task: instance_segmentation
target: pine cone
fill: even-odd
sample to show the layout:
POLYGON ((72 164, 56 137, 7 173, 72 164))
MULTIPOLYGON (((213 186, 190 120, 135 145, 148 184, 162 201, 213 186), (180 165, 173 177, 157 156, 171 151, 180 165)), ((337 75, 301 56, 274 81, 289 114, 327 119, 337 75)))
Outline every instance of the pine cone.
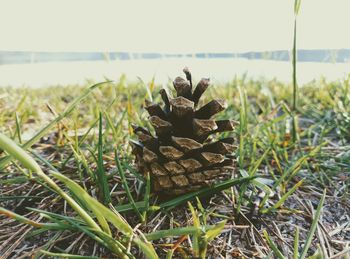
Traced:
POLYGON ((164 89, 159 91, 164 102, 164 107, 146 100, 146 109, 150 116, 149 120, 154 128, 156 136, 152 135, 147 129, 137 126, 133 126, 134 133, 138 136, 138 141, 131 141, 138 169, 143 174, 150 173, 153 191, 170 195, 176 195, 200 189, 232 176, 235 170, 235 159, 232 153, 237 148, 233 144, 234 138, 223 138, 216 141, 207 138, 215 133, 232 131, 237 122, 230 120, 212 120, 212 116, 226 108, 225 100, 213 100, 196 110, 200 98, 209 86, 209 79, 201 79, 193 92, 191 74, 185 67, 186 80, 178 76, 173 83, 177 94, 177 98, 171 98, 164 89))

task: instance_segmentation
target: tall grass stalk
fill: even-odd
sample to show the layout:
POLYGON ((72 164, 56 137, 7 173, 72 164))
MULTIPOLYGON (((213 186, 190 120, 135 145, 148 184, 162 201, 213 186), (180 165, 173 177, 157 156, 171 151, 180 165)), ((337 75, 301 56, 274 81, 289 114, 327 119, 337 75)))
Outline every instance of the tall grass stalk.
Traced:
POLYGON ((292 52, 293 80, 293 113, 292 117, 293 129, 292 135, 294 144, 297 140, 297 121, 296 112, 298 99, 298 95, 297 74, 297 16, 299 12, 301 1, 302 0, 295 0, 294 5, 294 18, 293 39, 293 48, 292 52))

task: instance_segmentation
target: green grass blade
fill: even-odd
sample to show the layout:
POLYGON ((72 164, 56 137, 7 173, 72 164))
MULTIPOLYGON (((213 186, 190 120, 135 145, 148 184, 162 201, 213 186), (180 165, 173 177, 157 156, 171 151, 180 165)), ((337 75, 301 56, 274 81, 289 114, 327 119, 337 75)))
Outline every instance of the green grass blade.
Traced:
POLYGON ((102 118, 102 114, 100 111, 99 116, 99 127, 98 142, 97 149, 98 147, 97 168, 97 180, 99 188, 100 194, 100 196, 105 204, 107 204, 111 202, 110 190, 109 189, 108 182, 104 168, 103 153, 103 139, 102 118))
MULTIPOLYGON (((297 78, 296 80, 297 72, 297 65, 296 67, 297 61, 297 48, 296 44, 297 30, 297 20, 295 17, 294 21, 293 36, 293 51, 292 55, 293 73, 293 111, 295 111, 297 106, 297 90, 298 92, 297 85, 297 78)), ((296 1, 298 0, 294 0, 296 1)))
POLYGON ((284 259, 286 258, 278 248, 274 242, 272 241, 270 237, 266 231, 267 230, 263 230, 263 232, 264 236, 268 243, 270 247, 276 256, 276 257, 280 259, 284 259))
MULTIPOLYGON (((261 157, 256 161, 255 162, 248 174, 245 170, 240 170, 241 175, 245 177, 250 177, 254 176, 257 170, 268 153, 270 149, 267 149, 261 157)), ((245 191, 246 191, 247 186, 246 182, 244 185, 243 183, 240 189, 240 194, 238 199, 237 210, 236 208, 238 214, 240 211, 241 205, 243 201, 245 191)), ((262 187, 266 190, 270 190, 270 188, 264 184, 259 183, 258 180, 259 179, 254 179, 253 178, 252 183, 262 187)), ((270 193, 270 192, 271 191, 267 192, 270 193)))
POLYGON ((86 222, 83 220, 77 217, 75 217, 60 215, 60 214, 47 211, 35 208, 28 207, 28 211, 29 210, 42 214, 47 218, 50 218, 50 220, 56 219, 58 220, 67 221, 72 220, 78 224, 85 225, 87 226, 86 222))
POLYGON ((11 200, 26 199, 37 199, 39 200, 45 198, 41 196, 0 196, 0 201, 5 200, 5 201, 7 200, 11 200))
POLYGON ((224 220, 218 223, 211 229, 206 232, 206 235, 207 239, 209 242, 219 235, 224 228, 226 223, 226 220, 224 220))
POLYGON ((146 89, 148 97, 151 102, 153 102, 152 92, 151 91, 154 86, 154 81, 155 77, 153 77, 151 84, 152 85, 153 83, 153 87, 148 87, 146 83, 141 79, 143 78, 137 77, 138 79, 144 87, 146 89))
POLYGON ((57 258, 65 258, 82 259, 98 259, 101 257, 93 256, 86 256, 76 255, 64 253, 55 253, 43 250, 40 250, 40 254, 41 253, 45 255, 50 256, 57 258))
POLYGON ((28 181, 28 177, 26 176, 17 176, 19 177, 15 177, 8 179, 0 179, 0 184, 2 185, 6 185, 19 184, 24 183, 28 181))
POLYGON ((299 250, 298 252, 299 246, 299 228, 297 225, 295 233, 294 244, 293 259, 298 259, 299 257, 299 250))
POLYGON ((6 152, 11 156, 15 158, 22 163, 23 166, 33 172, 41 172, 41 168, 39 166, 32 157, 28 154, 12 140, 6 136, 1 133, 0 134, 0 149, 4 150, 6 152))
POLYGON ((197 197, 205 197, 210 196, 214 194, 229 188, 235 185, 246 183, 256 178, 258 176, 255 176, 251 177, 246 177, 227 180, 223 182, 215 184, 211 187, 203 188, 205 189, 200 190, 177 197, 169 201, 160 204, 160 208, 169 210, 177 206, 186 202, 194 199, 197 197))
POLYGON ((151 243, 147 242, 149 241, 144 241, 140 239, 134 239, 133 241, 142 251, 146 257, 148 259, 157 259, 159 258, 151 243))
POLYGON ((286 193, 271 207, 266 210, 261 211, 264 213, 267 213, 274 210, 278 209, 285 201, 289 196, 301 186, 305 179, 302 179, 297 183, 286 193))
POLYGON ((44 227, 44 224, 36 222, 32 220, 18 214, 8 210, 2 207, 0 207, 0 214, 1 214, 9 218, 12 218, 20 222, 21 223, 30 225, 37 228, 41 228, 44 227))
POLYGON ((15 116, 16 128, 16 132, 18 139, 19 143, 22 144, 22 138, 21 133, 20 120, 17 112, 16 111, 15 116))
POLYGON ((245 135, 247 131, 247 97, 245 92, 240 88, 242 87, 238 87, 240 99, 240 115, 239 134, 240 138, 239 147, 239 156, 238 158, 239 166, 242 170, 243 168, 244 157, 245 151, 244 147, 245 139, 245 135))
POLYGON ((249 176, 254 176, 262 162, 265 158, 269 152, 271 150, 268 148, 259 159, 260 160, 257 160, 254 164, 253 168, 249 171, 249 176))
POLYGON ((188 206, 190 210, 192 215, 193 225, 197 230, 192 236, 192 244, 193 256, 197 258, 198 258, 201 252, 200 249, 200 242, 201 228, 200 221, 198 216, 198 212, 195 210, 190 202, 188 202, 188 206))
POLYGON ((173 258, 174 250, 175 249, 169 249, 168 251, 165 259, 172 259, 173 258))
POLYGON ((294 14, 297 15, 298 15, 300 9, 301 1, 302 0, 295 0, 294 5, 294 14))
POLYGON ((125 175, 125 173, 120 163, 120 161, 118 157, 118 152, 119 151, 115 150, 115 160, 122 183, 128 198, 128 199, 132 206, 135 212, 143 223, 144 219, 141 214, 136 205, 129 188, 125 175))
MULTIPOLYGON (((148 171, 145 177, 146 179, 146 186, 145 190, 144 201, 146 206, 145 210, 143 214, 143 217, 146 222, 147 218, 147 213, 149 209, 150 203, 150 196, 151 188, 150 175, 148 171)), ((135 206, 137 208, 136 204, 133 204, 133 206, 135 206)))
POLYGON ((304 247, 300 256, 300 259, 304 259, 305 258, 312 241, 313 236, 316 230, 319 219, 321 214, 321 210, 322 210, 326 194, 326 189, 324 189, 323 194, 319 202, 319 204, 317 208, 316 213, 312 222, 312 224, 305 243, 304 247))
MULTIPOLYGON (((194 226, 190 226, 188 227, 183 227, 171 229, 163 230, 161 230, 145 234, 145 236, 149 241, 156 240, 168 237, 174 237, 186 235, 191 235, 197 233, 198 229, 198 228, 194 226)), ((212 228, 214 226, 206 226, 206 228, 204 229, 208 230, 212 228)))
MULTIPOLYGON (((118 205, 120 206, 115 206, 115 208, 118 212, 122 213, 129 212, 133 210, 134 210, 134 208, 132 204, 128 203, 129 204, 118 205)), ((135 204, 137 208, 139 211, 143 211, 145 210, 147 206, 145 202, 143 201, 137 201, 139 202, 135 202, 135 204)))
POLYGON ((128 169, 130 173, 134 175, 140 182, 145 182, 145 180, 143 176, 139 173, 131 166, 128 163, 121 161, 121 165, 124 166, 122 167, 128 169))
POLYGON ((295 0, 294 7, 294 13, 295 15, 293 33, 293 48, 292 55, 293 75, 293 101, 292 126, 292 131, 293 143, 295 143, 297 139, 297 121, 296 112, 298 99, 298 95, 297 74, 297 16, 300 8, 301 0, 295 0))

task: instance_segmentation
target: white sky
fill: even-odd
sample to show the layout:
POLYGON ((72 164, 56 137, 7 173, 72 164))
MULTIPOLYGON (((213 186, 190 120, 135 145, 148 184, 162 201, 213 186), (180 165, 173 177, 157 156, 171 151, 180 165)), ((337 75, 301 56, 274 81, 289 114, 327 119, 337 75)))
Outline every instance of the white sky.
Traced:
MULTIPOLYGON (((175 53, 208 51, 215 52, 228 52, 258 50, 290 49, 292 44, 293 8, 294 0, 197 0, 156 0, 138 1, 134 0, 122 1, 62 0, 58 1, 44 0, 0 0, 0 50, 72 51, 131 51, 175 53)), ((298 20, 298 48, 316 49, 321 48, 350 48, 350 0, 302 0, 300 14, 298 20)))

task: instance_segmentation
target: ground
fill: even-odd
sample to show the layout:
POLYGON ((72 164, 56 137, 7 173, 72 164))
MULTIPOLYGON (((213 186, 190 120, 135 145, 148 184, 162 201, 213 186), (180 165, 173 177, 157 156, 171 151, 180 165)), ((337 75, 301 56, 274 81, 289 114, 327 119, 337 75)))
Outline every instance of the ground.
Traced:
MULTIPOLYGON (((203 103, 215 97, 221 97, 227 100, 228 108, 218 117, 237 120, 241 124, 235 129, 237 168, 232 178, 239 180, 243 177, 257 176, 248 182, 240 182, 221 190, 216 185, 211 191, 200 192, 198 200, 192 198, 189 205, 186 198, 163 197, 155 194, 148 195, 145 178, 135 171, 129 140, 135 137, 132 131, 131 122, 149 127, 148 116, 143 107, 145 98, 160 102, 159 87, 152 84, 130 83, 123 77, 120 81, 102 84, 89 90, 87 86, 54 86, 49 88, 29 89, 0 88, 0 131, 22 146, 38 162, 44 173, 48 175, 76 200, 83 208, 87 207, 67 184, 52 177, 52 171, 57 171, 78 183, 90 195, 120 213, 137 234, 142 232, 152 243, 159 257, 164 258, 173 252, 173 258, 194 258, 196 251, 196 235, 189 231, 190 227, 200 225, 204 234, 209 233, 206 227, 226 220, 220 230, 208 244, 205 258, 252 258, 293 257, 297 251, 302 255, 305 244, 309 243, 306 255, 335 258, 350 258, 350 199, 349 195, 350 173, 350 89, 348 80, 334 82, 316 81, 299 88, 296 110, 292 109, 292 87, 275 81, 236 79, 226 85, 212 86, 206 94, 203 103), (186 232, 176 233, 176 228, 182 228, 186 232), (170 230, 167 235, 159 230, 170 230), (108 193, 103 193, 102 188, 107 188, 108 193), (152 233, 159 238, 151 238, 152 233), (115 160, 115 149, 118 153, 115 160)), ((118 258, 107 245, 97 241, 78 215, 65 200, 36 174, 32 174, 17 159, 7 160, 7 153, 0 151, 0 258, 46 258, 54 255, 68 258, 77 255, 93 258, 118 258), (69 224, 68 228, 47 229, 32 223, 69 224)), ((145 255, 138 246, 133 243, 128 250, 131 257, 141 258, 145 255)), ((113 239, 125 242, 123 234, 111 226, 113 239)), ((88 212, 95 219, 94 212, 88 212)))

